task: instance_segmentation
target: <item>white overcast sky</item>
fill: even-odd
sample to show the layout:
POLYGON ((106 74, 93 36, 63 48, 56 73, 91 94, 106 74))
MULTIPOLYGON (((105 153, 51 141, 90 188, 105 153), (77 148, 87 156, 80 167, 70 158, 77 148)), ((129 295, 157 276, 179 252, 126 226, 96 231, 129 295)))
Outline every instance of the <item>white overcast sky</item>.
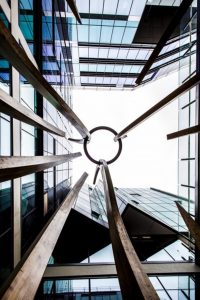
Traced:
MULTIPOLYGON (((178 101, 176 100, 169 105, 128 133, 128 137, 123 140, 123 148, 122 153, 116 162, 110 165, 110 170, 114 186, 121 187, 154 187, 177 194, 177 173, 178 151, 177 140, 167 141, 166 134, 178 130, 178 101)), ((113 128, 118 132, 173 90, 178 86, 178 76, 177 72, 132 91, 84 90, 73 90, 73 109, 78 115, 89 130, 97 126, 105 125, 113 128)), ((93 157, 95 154, 97 159, 106 158, 105 155, 112 156, 116 149, 116 144, 113 140, 112 134, 102 131, 93 135, 88 149, 93 157), (98 157, 100 155, 105 157, 98 157)), ((75 182, 85 170, 89 175, 87 182, 92 185, 95 169, 95 165, 89 161, 84 154, 82 145, 73 143, 74 152, 81 151, 83 155, 73 161, 73 178, 75 182)), ((74 138, 80 138, 78 132, 74 129, 74 138)))

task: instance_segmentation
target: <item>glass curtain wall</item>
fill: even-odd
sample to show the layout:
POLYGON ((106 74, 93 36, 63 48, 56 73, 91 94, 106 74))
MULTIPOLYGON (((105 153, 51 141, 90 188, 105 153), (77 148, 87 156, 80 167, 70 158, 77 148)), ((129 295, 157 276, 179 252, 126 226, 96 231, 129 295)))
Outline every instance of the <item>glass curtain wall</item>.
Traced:
MULTIPOLYGON (((35 173, 13 180, 0 183, 0 255, 0 286, 29 247, 44 224, 63 200, 68 192, 71 185, 72 168, 71 161, 56 168, 52 168, 43 172, 35 173), (18 203, 22 204, 17 207, 18 203)), ((66 1, 38 0, 20 0, 11 2, 7 1, 10 9, 8 15, 15 14, 15 22, 10 24, 6 17, 6 13, 0 7, 0 18, 13 34, 32 62, 36 62, 42 74, 67 103, 71 106, 71 91, 69 86, 72 82, 72 75, 70 53, 65 31, 68 26, 68 21, 60 15, 60 10, 67 12, 66 1), (42 24, 37 32, 36 29, 38 24, 42 24)), ((66 138, 56 137, 10 117, 0 112, 0 155, 8 156, 15 155, 24 156, 47 155, 66 154, 71 153, 72 149, 71 145, 66 138)), ((28 81, 11 66, 9 62, 0 56, 0 89, 9 94, 26 107, 55 126, 66 132, 68 138, 72 133, 71 125, 51 104, 38 93, 28 81)))
MULTIPOLYGON (((179 138, 178 147, 179 158, 178 181, 178 192, 179 196, 183 197, 181 203, 186 210, 194 217, 195 211, 195 135, 190 135, 179 138)), ((194 75, 196 71, 196 46, 197 24, 197 12, 196 1, 193 1, 192 6, 188 9, 187 16, 189 20, 187 24, 181 22, 180 27, 181 33, 183 34, 187 32, 188 40, 190 44, 190 48, 188 50, 188 56, 179 62, 179 80, 180 84, 184 83, 188 79, 194 75), (195 36, 195 39, 192 38, 195 36)), ((187 128, 195 125, 196 119, 195 121, 196 93, 196 87, 194 87, 180 97, 179 98, 179 130, 187 128)))
MULTIPOLYGON (((11 180, 0 183, 0 246, 0 286, 10 273, 13 268, 12 243, 13 232, 12 215, 12 207, 13 209, 12 200, 12 184, 11 180)), ((0 155, 5 156, 9 156, 12 154, 11 131, 11 119, 7 114, 0 113, 0 155)), ((0 89, 9 94, 11 94, 11 67, 8 61, 1 56, 0 57, 0 89)), ((4 13, 0 7, 0 19, 3 21, 7 28, 10 28, 10 24, 4 13)))

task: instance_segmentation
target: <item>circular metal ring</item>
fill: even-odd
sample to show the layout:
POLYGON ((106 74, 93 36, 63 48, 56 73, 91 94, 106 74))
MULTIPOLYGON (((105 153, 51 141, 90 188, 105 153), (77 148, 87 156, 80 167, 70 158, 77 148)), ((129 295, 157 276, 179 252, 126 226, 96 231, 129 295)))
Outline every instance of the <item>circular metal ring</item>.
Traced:
MULTIPOLYGON (((83 147, 84 147, 84 151, 89 160, 96 164, 100 165, 101 163, 102 162, 98 161, 91 157, 87 149, 88 139, 88 137, 87 136, 84 140, 83 147)), ((97 131, 102 130, 106 130, 112 132, 116 137, 117 133, 114 129, 113 129, 109 127, 105 126, 98 126, 100 127, 96 127, 91 130, 90 131, 89 133, 91 134, 97 131)), ((117 160, 117 159, 120 155, 122 150, 122 143, 121 139, 118 139, 119 148, 117 154, 111 160, 107 161, 107 164, 110 164, 117 160)))

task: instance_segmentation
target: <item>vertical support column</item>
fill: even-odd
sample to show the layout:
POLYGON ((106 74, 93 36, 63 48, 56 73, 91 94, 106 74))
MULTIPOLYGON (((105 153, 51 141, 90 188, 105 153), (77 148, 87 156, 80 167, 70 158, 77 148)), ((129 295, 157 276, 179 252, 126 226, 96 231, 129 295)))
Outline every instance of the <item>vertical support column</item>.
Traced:
MULTIPOLYGON (((20 178, 18 178, 13 180, 13 238, 14 268, 21 259, 21 182, 20 178)), ((20 121, 13 119, 12 122, 12 143, 13 147, 12 154, 15 156, 20 156, 21 152, 21 136, 20 132, 21 128, 20 121)), ((18 16, 19 12, 18 5, 18 0, 11 0, 11 32, 14 37, 18 37, 18 16)), ((19 73, 12 66, 12 87, 11 92, 13 97, 19 101, 20 101, 20 80, 19 73)))
MULTIPOLYGON (((34 36, 34 55, 39 69, 42 74, 42 1, 38 0, 34 0, 33 3, 33 8, 34 36)), ((42 220, 44 216, 44 172, 42 171, 37 173, 36 174, 36 182, 37 188, 36 193, 37 205, 39 208, 41 223, 42 226, 42 220)), ((43 134, 43 130, 39 129, 34 129, 37 130, 37 136, 35 154, 36 155, 42 156, 43 154, 44 143, 43 134)), ((41 118, 43 118, 43 96, 35 90, 36 112, 41 118)))

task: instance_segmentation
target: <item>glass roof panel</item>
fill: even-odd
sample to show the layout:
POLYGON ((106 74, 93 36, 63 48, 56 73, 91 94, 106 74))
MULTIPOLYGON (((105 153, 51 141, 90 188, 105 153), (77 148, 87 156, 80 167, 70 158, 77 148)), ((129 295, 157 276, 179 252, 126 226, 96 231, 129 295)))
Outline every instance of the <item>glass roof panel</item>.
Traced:
POLYGON ((128 55, 127 54, 127 59, 136 59, 137 55, 139 51, 138 49, 130 49, 128 55))
POLYGON ((130 10, 132 5, 132 2, 135 2, 132 0, 119 0, 119 2, 117 10, 117 14, 120 15, 129 15, 130 10))
POLYGON ((115 59, 117 59, 119 50, 118 48, 110 48, 108 56, 108 58, 115 59))
POLYGON ((111 0, 105 0, 104 5, 104 9, 103 13, 106 14, 111 14, 115 15, 116 14, 118 2, 120 0, 115 0, 109 1, 111 0))
POLYGON ((101 32, 101 37, 100 42, 103 43, 109 43, 111 39, 113 29, 114 28, 110 27, 103 26, 101 32))
POLYGON ((121 43, 123 37, 124 31, 124 27, 114 27, 113 30, 112 36, 111 43, 117 43, 115 44, 120 43, 121 43))
MULTIPOLYGON (((90 2, 90 13, 95 14, 102 14, 103 10, 103 0, 93 0, 91 1, 90 2)), ((82 2, 84 2, 83 0, 82 2)))
POLYGON ((79 56, 82 57, 88 57, 89 53, 89 48, 87 47, 79 47, 79 56))
POLYGON ((130 13, 131 16, 137 16, 141 17, 146 4, 146 0, 134 0, 130 13))
POLYGON ((137 29, 136 28, 126 27, 125 30, 124 35, 122 40, 122 44, 131 44, 135 35, 137 29))
POLYGON ((94 43, 98 43, 100 38, 100 31, 101 27, 99 26, 90 26, 89 29, 90 27, 89 34, 89 41, 94 43))
POLYGON ((100 48, 99 51, 99 57, 102 58, 107 58, 108 57, 109 49, 110 48, 100 48))
POLYGON ((80 0, 76 0, 77 10, 78 8, 79 13, 88 13, 89 11, 89 0, 83 0, 85 1, 80 0))

